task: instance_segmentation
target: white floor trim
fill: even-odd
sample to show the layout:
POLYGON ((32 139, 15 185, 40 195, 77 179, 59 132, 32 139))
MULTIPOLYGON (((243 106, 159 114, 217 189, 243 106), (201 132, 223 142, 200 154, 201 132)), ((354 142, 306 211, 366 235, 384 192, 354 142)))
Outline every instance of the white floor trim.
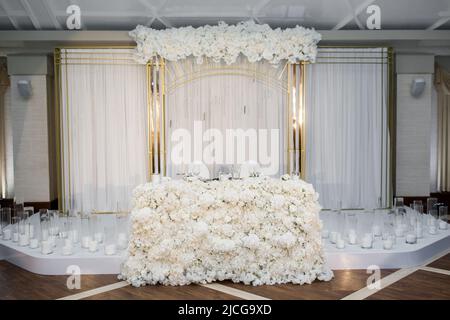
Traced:
POLYGON ((68 296, 58 299, 56 300, 78 300, 86 298, 95 295, 103 293, 117 289, 128 286, 130 284, 125 281, 121 281, 119 282, 90 290, 89 290, 72 295, 68 296))
POLYGON ((223 285, 216 283, 212 283, 210 284, 200 284, 201 286, 218 291, 231 295, 238 297, 245 300, 271 300, 271 299, 257 295, 251 293, 223 285))
POLYGON ((369 289, 367 286, 341 299, 342 300, 361 300, 366 298, 374 294, 392 284, 396 282, 421 269, 423 270, 428 269, 437 269, 433 268, 427 267, 427 265, 440 258, 448 254, 450 250, 445 250, 445 251, 435 256, 427 261, 421 266, 413 268, 409 268, 401 269, 385 277, 380 280, 380 287, 377 289, 369 289))
POLYGON ((431 272, 438 273, 446 275, 450 275, 450 271, 448 270, 441 269, 432 267, 424 266, 425 267, 421 267, 420 270, 428 271, 431 272))

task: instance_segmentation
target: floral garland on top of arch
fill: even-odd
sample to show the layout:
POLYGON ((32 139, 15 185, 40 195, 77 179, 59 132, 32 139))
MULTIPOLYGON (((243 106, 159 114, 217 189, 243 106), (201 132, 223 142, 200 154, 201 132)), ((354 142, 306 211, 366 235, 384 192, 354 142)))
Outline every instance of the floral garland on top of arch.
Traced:
POLYGON ((268 24, 257 24, 251 20, 232 25, 221 22, 216 26, 208 25, 196 28, 191 26, 158 30, 139 25, 128 34, 138 43, 134 55, 137 62, 146 63, 154 57, 159 56, 171 61, 176 61, 192 56, 196 58, 197 63, 202 63, 204 58, 210 58, 215 62, 223 61, 228 65, 234 63, 240 54, 246 56, 251 64, 264 59, 273 64, 279 64, 283 59, 293 63, 303 61, 314 62, 317 54, 317 44, 321 39, 321 35, 313 29, 298 26, 294 28, 280 29, 272 29, 268 24))

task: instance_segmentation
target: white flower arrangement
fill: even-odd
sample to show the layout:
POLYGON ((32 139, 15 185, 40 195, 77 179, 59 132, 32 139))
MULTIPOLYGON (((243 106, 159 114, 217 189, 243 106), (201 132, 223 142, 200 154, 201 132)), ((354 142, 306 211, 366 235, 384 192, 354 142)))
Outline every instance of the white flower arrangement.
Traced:
POLYGON ((153 58, 159 56, 171 61, 177 61, 190 56, 195 57, 198 63, 202 63, 204 58, 210 58, 215 62, 222 60, 227 64, 232 64, 241 53, 248 58, 249 62, 256 62, 264 59, 273 64, 279 64, 283 59, 293 63, 304 61, 314 62, 317 54, 317 44, 321 39, 321 35, 313 29, 308 29, 300 26, 284 29, 272 29, 268 24, 257 24, 251 20, 228 26, 224 21, 215 26, 208 25, 197 28, 191 26, 158 30, 139 25, 128 34, 136 41, 135 59, 140 63, 146 63, 153 58))
POLYGON ((205 283, 229 279, 233 281, 256 285, 290 283, 299 284, 310 283, 316 279, 327 281, 333 277, 331 270, 326 266, 321 243, 321 224, 318 214, 321 208, 318 203, 318 195, 311 185, 299 180, 282 181, 265 177, 240 180, 201 182, 201 181, 166 180, 158 184, 146 184, 136 187, 133 195, 134 209, 131 216, 132 224, 127 259, 124 263, 120 277, 135 286, 160 283, 166 285, 185 285, 191 283, 205 283))

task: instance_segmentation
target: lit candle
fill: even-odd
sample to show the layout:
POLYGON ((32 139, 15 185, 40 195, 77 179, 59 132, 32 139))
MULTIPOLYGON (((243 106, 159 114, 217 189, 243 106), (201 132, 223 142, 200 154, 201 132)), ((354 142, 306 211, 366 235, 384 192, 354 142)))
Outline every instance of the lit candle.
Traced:
POLYGON ((11 230, 9 229, 7 229, 3 231, 3 240, 10 240, 11 238, 11 230))
POLYGON ((52 244, 47 240, 45 240, 41 242, 41 253, 44 254, 51 254, 53 252, 52 249, 52 244))
POLYGON ((98 245, 96 240, 91 240, 89 244, 89 252, 96 252, 98 249, 98 245))
POLYGON ((410 233, 406 235, 406 243, 411 244, 412 244, 416 243, 417 239, 416 234, 410 233))
POLYGON ((82 240, 82 247, 85 248, 89 248, 90 243, 91 241, 91 237, 89 236, 83 236, 81 240, 82 240))
POLYGON ((116 252, 116 246, 113 244, 109 244, 111 245, 106 245, 105 248, 105 255, 114 255, 116 252))
POLYGON ((448 229, 447 228, 447 222, 442 220, 440 220, 439 223, 439 229, 444 230, 448 229))
POLYGON ((392 249, 393 245, 393 241, 391 239, 387 239, 383 241, 383 247, 385 250, 389 250, 392 249))
POLYGON ((38 247, 39 243, 38 244, 38 239, 34 238, 32 239, 30 239, 30 245, 29 245, 31 249, 34 249, 38 247))

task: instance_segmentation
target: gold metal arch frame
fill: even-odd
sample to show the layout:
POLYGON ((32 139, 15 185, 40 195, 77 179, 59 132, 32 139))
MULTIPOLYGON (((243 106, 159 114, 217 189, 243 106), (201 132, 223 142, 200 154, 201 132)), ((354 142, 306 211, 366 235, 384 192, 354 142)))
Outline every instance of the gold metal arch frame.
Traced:
POLYGON ((147 114, 148 138, 148 149, 149 155, 148 159, 149 173, 149 180, 151 180, 154 175, 160 175, 164 176, 166 173, 166 139, 165 116, 166 112, 165 79, 166 68, 164 59, 157 57, 147 63, 146 67, 147 71, 147 102, 148 110, 147 114))

